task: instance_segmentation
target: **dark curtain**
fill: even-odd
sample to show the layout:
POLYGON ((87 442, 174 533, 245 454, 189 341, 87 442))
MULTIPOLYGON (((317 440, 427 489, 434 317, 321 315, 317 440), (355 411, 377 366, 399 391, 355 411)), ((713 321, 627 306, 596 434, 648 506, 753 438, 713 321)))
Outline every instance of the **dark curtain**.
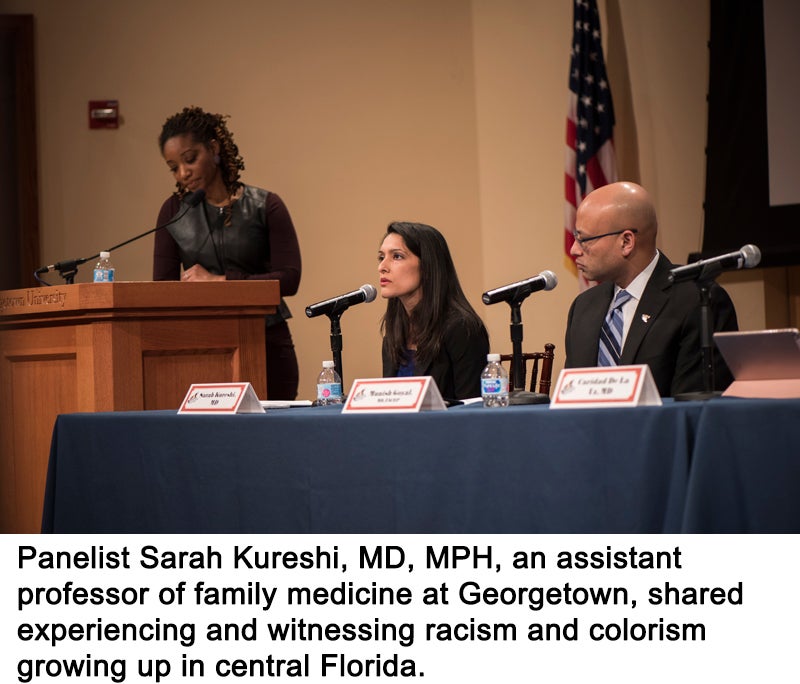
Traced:
MULTIPOLYGON (((766 69, 763 4, 761 0, 711 0, 710 73, 708 104, 708 131, 704 237, 702 257, 733 251, 748 243, 756 244, 762 251, 762 266, 800 264, 800 205, 769 207, 769 190, 766 69)), ((796 88, 796 83, 787 84, 786 88, 796 88)))
POLYGON ((36 285, 32 275, 39 262, 38 176, 35 107, 34 24, 32 15, 0 15, 0 142, 0 204, 3 214, 0 223, 0 290, 26 287, 36 285))

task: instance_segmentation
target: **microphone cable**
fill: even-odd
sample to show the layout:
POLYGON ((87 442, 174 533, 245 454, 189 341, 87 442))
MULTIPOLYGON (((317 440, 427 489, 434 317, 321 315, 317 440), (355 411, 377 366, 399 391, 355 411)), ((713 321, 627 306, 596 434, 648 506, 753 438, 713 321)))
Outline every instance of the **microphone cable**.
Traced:
MULTIPOLYGON (((208 216, 209 211, 204 212, 206 224, 208 232, 208 237, 210 237, 220 272, 218 275, 225 275, 224 260, 224 234, 225 230, 224 221, 224 207, 219 207, 215 217, 215 224, 213 228, 208 216), (221 258, 218 244, 214 237, 214 232, 216 228, 216 224, 222 219, 221 241, 220 242, 222 249, 222 258, 221 258)), ((200 249, 206 245, 205 241, 200 249)))

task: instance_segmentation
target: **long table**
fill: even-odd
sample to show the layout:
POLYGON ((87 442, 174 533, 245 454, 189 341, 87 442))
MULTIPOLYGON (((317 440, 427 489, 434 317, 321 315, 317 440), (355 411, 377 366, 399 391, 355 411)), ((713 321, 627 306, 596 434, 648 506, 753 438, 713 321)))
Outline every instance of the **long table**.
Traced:
POLYGON ((272 409, 264 415, 188 416, 162 411, 60 415, 54 426, 42 526, 43 532, 142 533, 583 533, 800 532, 800 400, 719 399, 707 402, 668 402, 660 407, 617 408, 553 411, 544 406, 516 406, 501 410, 466 405, 439 412, 396 415, 342 415, 338 407, 272 409))

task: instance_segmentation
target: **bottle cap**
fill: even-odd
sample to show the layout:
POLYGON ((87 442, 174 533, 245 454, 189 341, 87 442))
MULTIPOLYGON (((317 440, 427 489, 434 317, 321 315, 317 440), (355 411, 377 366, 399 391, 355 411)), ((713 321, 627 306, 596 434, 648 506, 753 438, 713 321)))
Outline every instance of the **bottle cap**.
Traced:
POLYGON ((491 353, 487 355, 487 361, 490 362, 500 362, 500 354, 495 353, 491 353))
POLYGON ((110 252, 106 251, 101 251, 100 254, 100 258, 102 259, 106 259, 110 258, 110 252))
POLYGON ((326 360, 322 362, 322 367, 325 368, 334 368, 334 362, 331 360, 326 360))

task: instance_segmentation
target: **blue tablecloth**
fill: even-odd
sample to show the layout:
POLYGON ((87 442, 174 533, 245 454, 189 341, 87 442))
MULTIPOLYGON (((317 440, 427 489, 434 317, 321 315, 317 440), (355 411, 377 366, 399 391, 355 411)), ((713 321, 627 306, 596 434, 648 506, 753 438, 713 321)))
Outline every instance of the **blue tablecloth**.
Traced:
POLYGON ((390 533, 596 533, 710 531, 800 531, 800 465, 800 401, 758 401, 723 399, 710 402, 665 402, 665 406, 553 411, 544 406, 520 406, 501 410, 465 405, 442 412, 398 415, 341 415, 338 407, 278 409, 263 415, 219 416, 179 416, 172 412, 132 412, 61 415, 54 428, 43 519, 43 532, 390 533))
POLYGON ((683 529, 688 532, 739 532, 800 533, 800 400, 752 400, 732 399, 708 402, 701 415, 694 444, 683 529))

